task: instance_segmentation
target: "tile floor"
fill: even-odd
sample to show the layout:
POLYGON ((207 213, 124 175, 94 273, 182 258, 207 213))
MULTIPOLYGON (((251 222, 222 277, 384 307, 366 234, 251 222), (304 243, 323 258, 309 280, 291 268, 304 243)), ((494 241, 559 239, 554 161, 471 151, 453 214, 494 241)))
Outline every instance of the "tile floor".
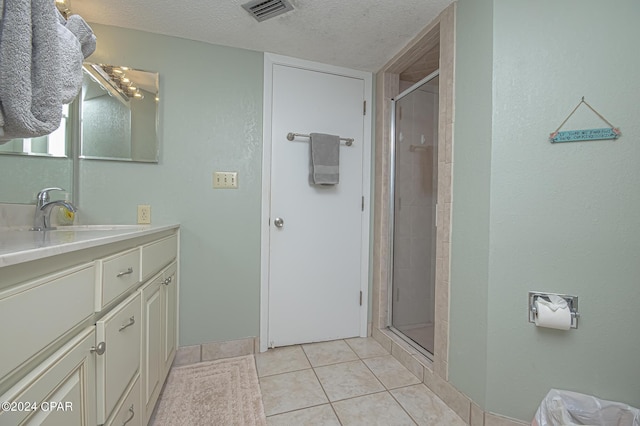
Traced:
POLYGON ((372 338, 355 338, 351 339, 278 348, 256 355, 256 363, 265 411, 269 425, 432 425, 463 426, 464 422, 433 393, 372 338))

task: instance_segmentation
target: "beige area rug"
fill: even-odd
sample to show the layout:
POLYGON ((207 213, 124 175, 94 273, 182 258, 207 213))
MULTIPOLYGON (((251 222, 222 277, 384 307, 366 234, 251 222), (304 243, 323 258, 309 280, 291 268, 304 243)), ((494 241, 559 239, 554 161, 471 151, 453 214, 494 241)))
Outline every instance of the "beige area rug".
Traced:
POLYGON ((212 425, 266 425, 266 422, 254 357, 250 355, 241 357, 219 360, 172 368, 162 392, 153 424, 159 426, 171 426, 182 425, 189 426, 212 425))

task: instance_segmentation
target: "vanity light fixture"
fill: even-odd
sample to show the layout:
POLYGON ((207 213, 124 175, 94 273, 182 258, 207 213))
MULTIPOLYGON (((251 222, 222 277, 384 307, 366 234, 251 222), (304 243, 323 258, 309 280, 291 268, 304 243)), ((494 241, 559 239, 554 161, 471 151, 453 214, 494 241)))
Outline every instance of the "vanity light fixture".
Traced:
POLYGON ((124 72, 130 69, 127 67, 115 67, 107 65, 100 65, 100 67, 108 76, 108 77, 113 83, 118 91, 128 99, 129 97, 133 97, 138 100, 144 99, 144 95, 137 86, 134 86, 130 78, 128 78, 124 72))

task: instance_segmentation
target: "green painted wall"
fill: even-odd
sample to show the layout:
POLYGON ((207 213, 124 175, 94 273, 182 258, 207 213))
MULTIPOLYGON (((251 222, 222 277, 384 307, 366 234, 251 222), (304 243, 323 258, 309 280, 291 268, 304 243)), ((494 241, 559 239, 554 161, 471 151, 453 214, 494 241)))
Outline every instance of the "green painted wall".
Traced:
POLYGON ((450 380, 481 406, 485 403, 487 348, 487 316, 489 265, 490 175, 491 171, 492 105, 492 0, 476 0, 458 3, 456 22, 457 32, 455 106, 454 183, 452 221, 452 244, 450 284, 450 349, 449 354, 450 380))
MULTIPOLYGON (((72 160, 68 158, 55 158, 31 156, 0 155, 0 166, 2 181, 0 188, 0 203, 35 204, 37 193, 42 189, 48 187, 60 187, 70 192, 72 191, 72 160)), ((60 193, 54 192, 51 197, 64 198, 60 193)))
MULTIPOLYGON (((484 110, 469 85, 474 77, 457 62, 453 239, 452 252, 451 382, 473 398, 482 386, 468 381, 463 374, 475 357, 472 345, 463 340, 482 329, 463 313, 475 308, 470 297, 458 297, 476 291, 479 281, 486 306, 486 343, 480 350, 479 369, 486 359, 484 410, 530 422, 540 401, 550 388, 568 389, 640 407, 640 369, 636 360, 640 349, 640 291, 636 280, 640 273, 640 221, 636 212, 640 207, 640 122, 640 86, 636 81, 640 60, 636 41, 640 39, 640 3, 630 0, 603 2, 595 0, 537 1, 496 0, 484 2, 493 15, 493 28, 482 31, 458 21, 458 59, 467 51, 480 49, 475 55, 492 58, 492 91, 483 102, 492 105, 490 158, 477 156, 480 170, 490 164, 489 187, 479 188, 463 159, 476 153, 474 129, 478 120, 460 113, 471 105, 484 110), (621 140, 551 144, 547 139, 583 96, 624 133, 621 140), (527 292, 531 290, 574 294, 580 297, 580 329, 565 331, 536 328, 527 322, 527 292), (476 227, 488 224, 462 209, 470 209, 479 198, 479 216, 488 210, 489 245, 475 244, 476 227), (476 41, 478 36, 492 34, 492 49, 476 41), (469 254, 469 241, 477 250, 474 256, 488 258, 486 266, 469 254)), ((604 123, 583 107, 564 129, 604 127, 604 123)), ((474 0, 459 0, 460 19, 479 8, 474 0)))
POLYGON ((160 72, 161 123, 160 164, 146 164, 82 160, 80 164, 80 185, 79 204, 81 220, 90 223, 135 223, 137 204, 151 204, 153 223, 180 222, 181 228, 180 346, 259 335, 260 223, 262 124, 263 53, 229 48, 137 31, 92 24, 98 40, 96 52, 87 60, 160 72), (239 190, 212 190, 213 171, 237 171, 239 175, 239 190))

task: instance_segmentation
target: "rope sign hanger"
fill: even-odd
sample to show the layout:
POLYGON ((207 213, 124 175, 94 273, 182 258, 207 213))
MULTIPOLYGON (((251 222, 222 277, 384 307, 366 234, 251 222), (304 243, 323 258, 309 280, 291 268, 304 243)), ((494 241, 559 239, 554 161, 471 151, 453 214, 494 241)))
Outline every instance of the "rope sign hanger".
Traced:
POLYGON ((598 112, 584 100, 584 95, 578 104, 554 132, 550 134, 549 140, 553 143, 565 142, 582 141, 597 140, 616 139, 621 136, 621 131, 610 123, 607 119, 598 112), (601 119, 611 127, 609 128, 604 128, 577 130, 561 131, 560 130, 569 119, 583 103, 601 119))

